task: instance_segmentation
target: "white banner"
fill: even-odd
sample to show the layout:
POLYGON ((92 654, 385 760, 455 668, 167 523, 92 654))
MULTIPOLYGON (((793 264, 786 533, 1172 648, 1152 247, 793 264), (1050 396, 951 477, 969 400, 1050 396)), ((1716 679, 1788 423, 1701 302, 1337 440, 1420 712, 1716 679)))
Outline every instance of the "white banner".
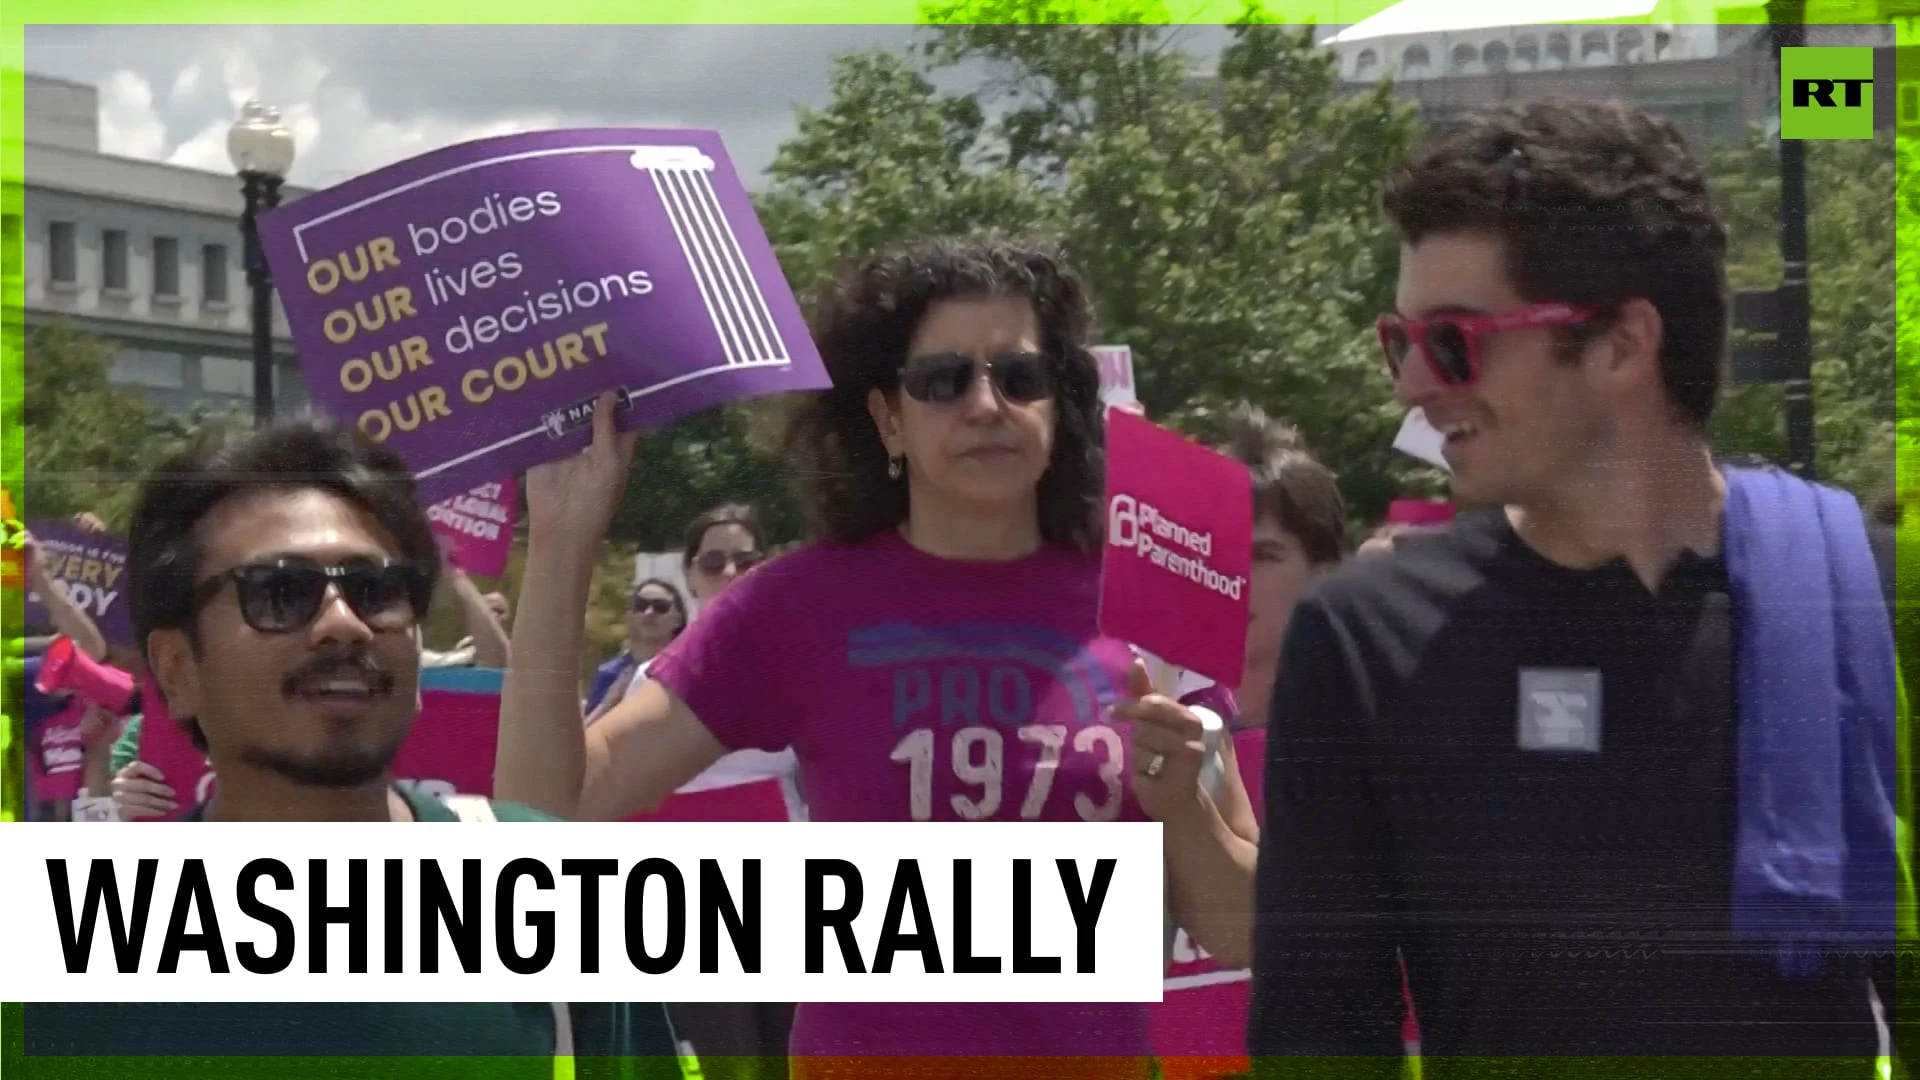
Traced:
POLYGON ((1138 404, 1132 356, 1130 346, 1120 345, 1091 346, 1091 351, 1098 365, 1100 394, 1103 404, 1112 407, 1138 404))
POLYGON ((1451 471, 1443 453, 1444 437, 1425 417, 1423 409, 1414 407, 1405 417, 1392 445, 1394 449, 1446 471, 1451 471))
POLYGON ((374 823, 198 823, 178 828, 114 821, 80 831, 62 822, 11 825, 0 871, 0 924, 11 928, 0 956, 0 1000, 29 1002, 468 1001, 1153 1002, 1162 994, 1163 865, 1160 826, 1140 823, 843 823, 767 824, 500 823, 410 830, 374 823))

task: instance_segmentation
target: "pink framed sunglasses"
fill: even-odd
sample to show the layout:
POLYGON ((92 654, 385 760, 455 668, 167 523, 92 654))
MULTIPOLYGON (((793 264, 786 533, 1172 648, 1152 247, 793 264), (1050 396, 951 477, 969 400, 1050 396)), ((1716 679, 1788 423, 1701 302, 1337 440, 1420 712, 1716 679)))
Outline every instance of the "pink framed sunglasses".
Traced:
POLYGON ((1443 313, 1424 319, 1407 319, 1395 314, 1381 315, 1377 327, 1381 345, 1390 372, 1396 380, 1409 350, 1418 349, 1425 357, 1434 376, 1445 385, 1468 386, 1480 376, 1481 341, 1487 335, 1508 330, 1576 325, 1592 319, 1594 310, 1551 301, 1497 314, 1443 313))

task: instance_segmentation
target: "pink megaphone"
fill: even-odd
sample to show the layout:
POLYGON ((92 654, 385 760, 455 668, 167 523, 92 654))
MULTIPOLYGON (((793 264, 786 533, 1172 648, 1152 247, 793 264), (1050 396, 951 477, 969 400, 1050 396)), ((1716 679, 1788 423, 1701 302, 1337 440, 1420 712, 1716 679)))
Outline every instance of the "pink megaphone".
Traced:
POLYGON ((92 658, 78 648, 71 638, 63 636, 55 641, 46 653, 36 680, 36 689, 45 694, 68 692, 116 715, 126 714, 134 702, 135 679, 130 673, 92 658))

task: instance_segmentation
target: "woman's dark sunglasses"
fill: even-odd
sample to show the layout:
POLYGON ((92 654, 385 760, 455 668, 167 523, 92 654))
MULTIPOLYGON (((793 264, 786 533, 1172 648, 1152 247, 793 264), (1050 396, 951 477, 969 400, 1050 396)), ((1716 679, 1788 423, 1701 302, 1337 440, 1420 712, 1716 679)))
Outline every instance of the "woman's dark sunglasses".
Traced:
POLYGON ((995 391, 1009 403, 1026 404, 1048 398, 1052 392, 1052 381, 1046 355, 1039 353, 1018 353, 1005 355, 983 364, 968 356, 949 353, 914 356, 907 361, 900 374, 902 388, 912 399, 929 404, 946 404, 959 400, 971 389, 983 365, 995 391))
POLYGON ((274 560, 237 566, 198 584, 194 600, 195 611, 212 601, 227 581, 233 582, 241 615, 248 626, 260 633, 287 633, 300 630, 312 623, 324 605, 330 587, 336 588, 354 614, 372 629, 397 629, 412 625, 425 617, 432 597, 428 575, 416 565, 395 561, 354 561, 339 565, 327 565, 300 557, 285 557, 274 560))
POLYGON ((694 565, 701 571, 712 576, 724 572, 730 562, 739 572, 744 573, 764 561, 764 555, 757 551, 729 551, 714 549, 701 553, 695 560, 694 565))
POLYGON ((633 602, 632 609, 635 613, 648 613, 662 615, 672 612, 676 606, 672 600, 661 598, 654 598, 636 597, 633 602))

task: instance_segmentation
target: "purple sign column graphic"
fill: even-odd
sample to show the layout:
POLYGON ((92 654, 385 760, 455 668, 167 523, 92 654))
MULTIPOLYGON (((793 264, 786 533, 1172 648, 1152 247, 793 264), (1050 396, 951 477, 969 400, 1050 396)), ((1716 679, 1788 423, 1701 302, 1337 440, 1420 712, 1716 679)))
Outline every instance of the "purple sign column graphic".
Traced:
POLYGON ((658 426, 689 412, 749 396, 823 388, 829 383, 787 283, 716 132, 699 130, 583 129, 483 139, 418 157, 288 204, 261 219, 261 235, 302 359, 303 374, 315 405, 397 451, 416 474, 424 501, 433 502, 581 449, 590 437, 591 402, 602 390, 617 390, 623 429, 658 426))

